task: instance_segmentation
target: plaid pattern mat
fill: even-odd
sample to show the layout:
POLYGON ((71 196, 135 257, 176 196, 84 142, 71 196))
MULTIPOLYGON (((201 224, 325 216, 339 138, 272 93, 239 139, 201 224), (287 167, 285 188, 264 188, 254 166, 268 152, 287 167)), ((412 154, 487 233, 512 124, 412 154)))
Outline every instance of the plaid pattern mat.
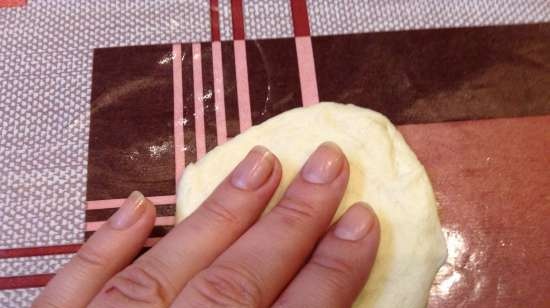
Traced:
POLYGON ((209 1, 184 3, 175 0, 166 2, 103 1, 83 2, 30 1, 25 7, 0 9, 1 44, 0 105, 2 123, 0 193, 0 307, 27 306, 52 275, 114 211, 129 192, 138 188, 157 204, 157 223, 144 249, 153 246, 174 224, 175 185, 185 165, 201 158, 209 150, 251 126, 289 109, 325 100, 352 103, 380 111, 395 122, 428 171, 434 185, 449 251, 448 263, 440 270, 432 289, 429 305, 433 307, 458 306, 520 306, 541 307, 550 300, 545 273, 550 272, 550 245, 545 239, 550 211, 548 194, 550 154, 550 23, 550 8, 544 1, 518 4, 513 1, 480 1, 475 5, 445 1, 419 1, 417 5, 334 1, 209 1), (132 182, 138 176, 148 181, 132 182))

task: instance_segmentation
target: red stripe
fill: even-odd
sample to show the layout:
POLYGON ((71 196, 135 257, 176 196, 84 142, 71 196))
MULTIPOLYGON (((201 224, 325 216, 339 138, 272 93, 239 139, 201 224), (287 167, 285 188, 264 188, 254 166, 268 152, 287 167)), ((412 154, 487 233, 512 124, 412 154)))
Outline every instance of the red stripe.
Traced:
POLYGON ((212 41, 218 41, 220 40, 219 19, 219 9, 218 0, 211 0, 210 3, 211 28, 211 33, 212 41))
POLYGON ((5 289, 31 288, 36 287, 40 287, 44 286, 48 283, 50 279, 52 279, 55 274, 39 274, 41 275, 36 275, 13 277, 0 277, 0 290, 5 289))
POLYGON ((308 16, 306 0, 291 0, 291 5, 294 27, 294 32, 295 36, 309 36, 310 32, 308 16))
POLYGON ((27 0, 0 0, 0 8, 3 7, 9 7, 22 6, 26 5, 27 0))
POLYGON ((243 40, 245 39, 244 28, 243 5, 242 0, 232 0, 231 3, 232 16, 233 38, 235 40, 243 40))
POLYGON ((32 256, 37 256, 50 255, 61 254, 74 253, 80 248, 82 244, 69 244, 71 245, 48 246, 23 248, 5 249, 0 249, 0 259, 7 258, 25 257, 32 256))

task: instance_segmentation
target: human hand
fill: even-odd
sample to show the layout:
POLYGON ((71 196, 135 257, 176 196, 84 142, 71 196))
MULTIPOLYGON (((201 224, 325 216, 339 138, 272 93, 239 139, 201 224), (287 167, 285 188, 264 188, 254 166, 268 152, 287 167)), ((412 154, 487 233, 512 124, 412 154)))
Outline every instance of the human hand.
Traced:
POLYGON ((282 168, 277 158, 264 147, 255 147, 236 168, 195 212, 180 223, 151 249, 133 261, 152 229, 155 218, 155 206, 138 192, 132 193, 119 210, 85 243, 72 260, 59 271, 36 300, 33 307, 204 307, 350 307, 365 284, 374 261, 379 241, 379 224, 373 211, 366 205, 357 204, 351 207, 334 226, 329 225, 346 189, 349 176, 349 163, 336 144, 325 143, 316 150, 290 185, 281 201, 267 214, 260 217, 281 179, 282 168))

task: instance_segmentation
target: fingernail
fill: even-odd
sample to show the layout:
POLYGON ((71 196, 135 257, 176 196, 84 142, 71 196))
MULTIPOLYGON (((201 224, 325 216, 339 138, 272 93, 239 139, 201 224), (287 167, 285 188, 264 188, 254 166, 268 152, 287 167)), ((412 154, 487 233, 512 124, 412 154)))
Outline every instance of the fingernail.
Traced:
POLYGON ((243 161, 240 162, 233 173, 231 179, 231 183, 237 188, 245 190, 254 190, 258 188, 267 181, 273 170, 275 161, 275 157, 267 148, 260 146, 255 146, 248 154, 243 161))
POLYGON ((143 194, 137 191, 133 191, 130 195, 124 202, 122 206, 113 214, 109 220, 110 225, 115 229, 119 229, 120 230, 128 228, 138 221, 143 214, 145 210, 145 205, 147 201, 143 194))
POLYGON ((355 241, 359 240, 365 237, 373 226, 375 221, 374 214, 370 206, 365 203, 360 202, 351 207, 338 222, 334 230, 334 235, 342 240, 355 241))
POLYGON ((344 160, 344 156, 341 150, 335 143, 329 142, 325 142, 319 146, 316 150, 310 157, 302 170, 302 178, 308 182, 316 184, 326 184, 332 182, 339 174, 342 168, 344 160))

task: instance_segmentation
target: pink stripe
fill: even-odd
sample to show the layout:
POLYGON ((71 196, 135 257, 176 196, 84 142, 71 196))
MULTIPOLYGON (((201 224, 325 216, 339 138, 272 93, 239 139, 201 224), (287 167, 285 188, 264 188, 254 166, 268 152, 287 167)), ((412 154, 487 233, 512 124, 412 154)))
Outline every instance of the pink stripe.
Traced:
POLYGON ((217 41, 212 43, 213 72, 214 85, 216 118, 217 134, 217 144, 220 145, 226 142, 227 138, 226 118, 225 111, 224 88, 221 43, 217 41))
POLYGON ((159 240, 160 242, 161 237, 153 237, 149 238, 145 241, 144 246, 145 247, 151 247, 155 245, 159 240))
POLYGON ((203 99, 202 66, 201 51, 201 47, 200 43, 192 43, 193 65, 194 94, 195 100, 195 132, 196 144, 197 160, 202 158, 206 154, 205 134, 204 111, 203 99))
MULTIPOLYGON (((108 199, 110 200, 105 200, 87 201, 87 210, 105 209, 110 208, 117 208, 121 206, 125 199, 108 199)), ((160 196, 146 197, 152 202, 157 205, 174 204, 176 203, 176 195, 170 195, 168 196, 160 196)))
MULTIPOLYGON (((156 217, 155 221, 155 225, 158 226, 167 226, 174 225, 176 221, 174 216, 165 216, 163 217, 156 217)), ((107 221, 98 221, 94 222, 86 222, 85 229, 85 231, 96 231, 107 221)))
POLYGON ((295 37, 298 63, 303 106, 309 106, 318 103, 319 99, 314 60, 313 52, 312 48, 311 37, 307 36, 308 37, 295 37))
POLYGON ((148 199, 152 202, 157 205, 174 204, 176 203, 176 196, 174 195, 171 195, 167 196, 160 196, 148 197, 148 199))
POLYGON ((174 136, 175 158, 175 177, 176 183, 180 179, 185 163, 184 141, 183 122, 183 97, 182 74, 182 53, 180 44, 173 44, 173 73, 174 95, 174 136))
POLYGON ((242 132, 251 127, 252 122, 251 115, 249 89, 247 65, 245 40, 234 40, 234 46, 235 62, 236 76, 237 92, 239 113, 240 131, 242 132))

